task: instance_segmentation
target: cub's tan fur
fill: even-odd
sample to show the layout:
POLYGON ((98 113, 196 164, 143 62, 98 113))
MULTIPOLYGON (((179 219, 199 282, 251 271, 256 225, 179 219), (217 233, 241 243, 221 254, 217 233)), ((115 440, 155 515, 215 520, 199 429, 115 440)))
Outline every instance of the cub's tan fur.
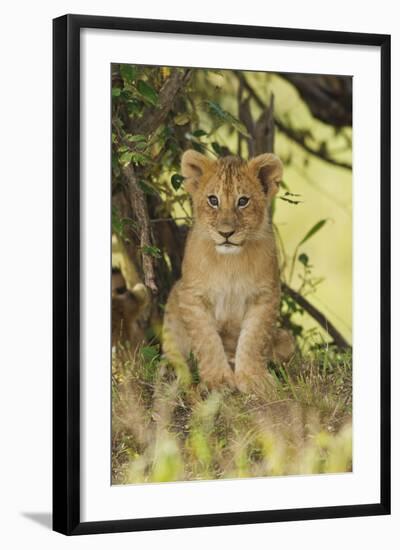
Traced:
POLYGON ((235 157, 227 157, 214 161, 190 149, 182 156, 182 173, 185 178, 185 185, 192 198, 194 214, 194 224, 188 237, 182 268, 182 277, 172 289, 165 309, 163 350, 172 363, 182 361, 192 352, 197 360, 201 380, 209 386, 214 387, 224 383, 244 391, 255 389, 268 380, 267 359, 288 356, 293 350, 293 340, 285 331, 275 329, 280 298, 280 283, 276 247, 269 214, 270 201, 276 192, 282 176, 282 163, 274 154, 263 154, 247 162, 235 157))
POLYGON ((143 330, 138 323, 139 318, 147 304, 147 292, 145 286, 140 283, 136 284, 132 290, 128 289, 124 278, 119 269, 113 269, 112 274, 112 345, 115 346, 120 343, 127 349, 134 353, 139 345, 144 340, 144 334, 143 330))

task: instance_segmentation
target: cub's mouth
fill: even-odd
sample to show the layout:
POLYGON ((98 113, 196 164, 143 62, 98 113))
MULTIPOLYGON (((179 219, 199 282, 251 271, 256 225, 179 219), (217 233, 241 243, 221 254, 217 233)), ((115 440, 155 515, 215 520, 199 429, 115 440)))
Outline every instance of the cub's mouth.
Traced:
POLYGON ((242 247, 242 244, 240 244, 234 243, 228 240, 225 241, 221 243, 216 243, 216 250, 220 253, 239 253, 242 247))
POLYGON ((219 243, 218 246, 242 246, 239 244, 237 244, 227 240, 222 243, 219 243))

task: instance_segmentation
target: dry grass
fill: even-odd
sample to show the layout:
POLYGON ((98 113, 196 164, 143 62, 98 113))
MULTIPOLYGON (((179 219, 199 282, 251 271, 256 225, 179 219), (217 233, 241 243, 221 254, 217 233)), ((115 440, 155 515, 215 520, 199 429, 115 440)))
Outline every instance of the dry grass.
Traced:
POLYGON ((266 395, 245 395, 228 390, 210 391, 199 385, 195 365, 192 365, 191 384, 184 386, 180 383, 173 370, 160 355, 157 347, 145 346, 132 359, 122 348, 115 351, 113 359, 112 471, 114 484, 214 479, 339 472, 352 471, 351 391, 351 355, 327 348, 295 356, 288 365, 269 365, 276 379, 276 387, 266 395))

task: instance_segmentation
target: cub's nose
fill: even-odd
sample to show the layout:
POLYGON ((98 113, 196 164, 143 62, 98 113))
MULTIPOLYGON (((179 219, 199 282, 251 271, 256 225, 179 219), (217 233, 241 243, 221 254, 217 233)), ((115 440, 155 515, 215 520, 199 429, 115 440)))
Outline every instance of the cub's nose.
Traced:
POLYGON ((219 231, 220 232, 218 233, 226 239, 230 239, 228 238, 234 234, 234 231, 226 232, 219 231))

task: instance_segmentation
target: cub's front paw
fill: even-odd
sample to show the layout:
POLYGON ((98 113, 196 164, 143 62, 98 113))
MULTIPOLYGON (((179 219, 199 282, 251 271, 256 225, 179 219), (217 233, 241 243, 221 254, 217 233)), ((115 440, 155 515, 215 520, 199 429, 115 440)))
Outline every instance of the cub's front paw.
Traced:
POLYGON ((264 367, 259 369, 240 370, 235 373, 235 382, 238 390, 243 393, 251 393, 263 395, 270 393, 276 385, 272 376, 264 367))
POLYGON ((296 349, 296 342, 294 336, 287 330, 278 328, 274 336, 272 352, 272 357, 274 361, 283 362, 289 361, 294 354, 296 349))
POLYGON ((212 369, 208 368, 200 371, 200 378, 201 382, 205 384, 208 388, 212 389, 217 388, 223 386, 227 386, 233 389, 236 387, 234 374, 228 364, 225 368, 217 367, 212 369))

